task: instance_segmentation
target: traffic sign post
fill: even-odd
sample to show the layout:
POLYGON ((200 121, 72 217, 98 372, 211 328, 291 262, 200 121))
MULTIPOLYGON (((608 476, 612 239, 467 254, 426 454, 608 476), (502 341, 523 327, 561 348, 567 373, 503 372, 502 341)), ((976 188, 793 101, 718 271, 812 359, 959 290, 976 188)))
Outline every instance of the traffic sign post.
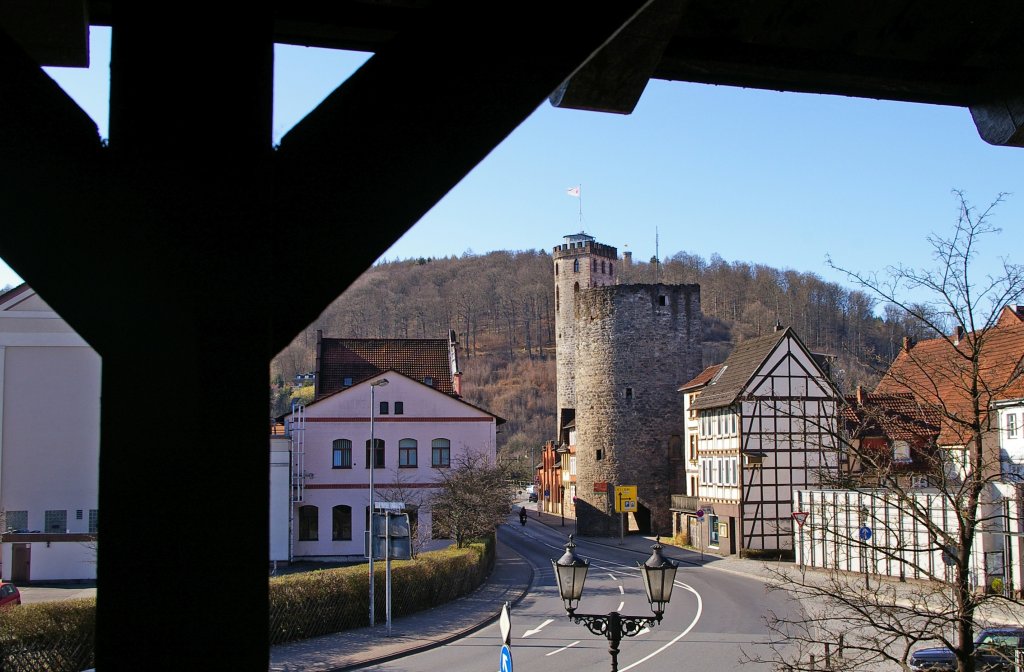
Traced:
POLYGON ((699 531, 700 542, 699 546, 701 559, 701 563, 703 564, 704 556, 703 552, 704 548, 703 538, 703 527, 705 512, 702 507, 695 512, 696 519, 699 525, 699 531))
POLYGON ((503 645, 510 645, 511 624, 510 619, 509 602, 505 602, 500 613, 499 624, 503 645))
POLYGON ((803 526, 808 516, 808 512, 802 511, 794 511, 792 514, 793 520, 797 523, 799 531, 800 557, 800 562, 802 574, 802 578, 805 579, 806 568, 804 547, 803 526))
POLYGON ((499 672, 513 672, 513 666, 510 646, 507 644, 503 644, 501 648, 499 659, 499 672))
POLYGON ((624 545, 624 533, 626 512, 637 512, 637 486, 633 485, 627 486, 616 486, 614 490, 615 498, 615 511, 620 514, 620 545, 624 545))
POLYGON ((872 530, 868 525, 862 524, 858 531, 858 535, 861 542, 862 552, 862 556, 861 561, 864 566, 865 578, 865 588, 870 591, 870 570, 868 564, 868 546, 867 542, 872 538, 872 530))

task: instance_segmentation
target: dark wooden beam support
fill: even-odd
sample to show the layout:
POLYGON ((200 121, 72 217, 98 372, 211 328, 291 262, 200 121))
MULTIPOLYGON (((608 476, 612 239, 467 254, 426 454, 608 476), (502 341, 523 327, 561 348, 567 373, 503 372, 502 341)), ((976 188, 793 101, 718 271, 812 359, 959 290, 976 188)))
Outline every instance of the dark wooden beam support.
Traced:
POLYGON ((103 228, 94 216, 99 204, 97 191, 104 170, 102 145, 96 125, 11 37, 0 31, 0 138, 0 203, 3 225, 0 237, 0 255, 23 277, 35 278, 34 288, 48 301, 62 292, 78 298, 77 306, 65 305, 67 319, 89 311, 89 278, 97 264, 95 258, 85 252, 91 247, 104 247, 103 228))
POLYGON ((1007 94, 989 102, 970 105, 971 113, 981 138, 990 144, 1003 146, 1024 147, 1024 95, 1007 94))
POLYGON ((654 0, 571 77, 560 85, 549 98, 554 107, 624 114, 630 114, 634 109, 669 43, 674 35, 688 0, 654 0))
POLYGON ((283 284, 275 298, 290 307, 275 326, 274 347, 282 348, 327 305, 542 103, 549 94, 597 51, 645 4, 643 0, 626 2, 527 2, 502 17, 501 28, 466 30, 463 16, 454 9, 436 12, 431 23, 402 38, 367 63, 283 138, 276 156, 277 198, 276 218, 282 224, 281 267, 301 270, 301 293, 283 284), (290 249, 283 243, 286 239, 303 241, 290 249), (571 31, 563 19, 572 16, 571 31))

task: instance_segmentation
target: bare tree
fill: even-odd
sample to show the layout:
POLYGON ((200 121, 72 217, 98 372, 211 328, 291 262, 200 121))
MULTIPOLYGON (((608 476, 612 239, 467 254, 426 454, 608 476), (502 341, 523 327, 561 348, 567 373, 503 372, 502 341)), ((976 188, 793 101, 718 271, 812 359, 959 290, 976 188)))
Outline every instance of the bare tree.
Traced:
POLYGON ((467 451, 451 469, 438 469, 439 478, 438 487, 431 498, 431 510, 435 527, 449 534, 460 548, 472 540, 493 534, 499 524, 504 522, 510 512, 514 496, 514 489, 507 465, 495 464, 493 459, 478 452, 467 451))
POLYGON ((772 635, 776 670, 821 669, 827 656, 830 669, 874 670, 884 663, 907 670, 911 652, 926 643, 951 649, 961 672, 975 670, 975 635, 978 628, 1012 601, 997 582, 987 586, 977 579, 985 569, 979 544, 1002 544, 1002 534, 992 534, 1004 522, 998 499, 1016 488, 1016 478, 1001 467, 995 402, 1023 397, 1024 317, 1013 306, 1024 294, 1024 268, 1003 259, 1000 272, 979 279, 972 271, 982 242, 999 231, 991 222, 992 211, 1003 199, 1002 195, 981 212, 972 207, 961 192, 955 192, 960 216, 949 237, 929 236, 936 266, 930 271, 891 266, 883 274, 857 272, 833 265, 870 296, 888 305, 887 311, 915 328, 922 340, 907 339, 872 395, 860 393, 847 399, 840 426, 838 468, 822 476, 823 485, 842 489, 807 505, 796 560, 820 568, 809 573, 774 567, 769 589, 783 589, 803 601, 805 611, 797 616, 769 613, 765 619, 772 635))

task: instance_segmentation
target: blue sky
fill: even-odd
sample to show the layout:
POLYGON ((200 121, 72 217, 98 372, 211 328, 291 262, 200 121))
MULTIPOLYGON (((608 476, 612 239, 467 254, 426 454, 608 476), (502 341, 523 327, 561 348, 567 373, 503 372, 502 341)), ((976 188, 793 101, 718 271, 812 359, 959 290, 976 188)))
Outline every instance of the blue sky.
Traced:
MULTIPOLYGON (((582 228, 602 242, 633 251, 635 258, 647 259, 654 254, 656 230, 662 257, 681 251, 810 272, 848 284, 824 263, 829 254, 837 264, 858 270, 880 270, 892 264, 931 265, 927 235, 948 232, 958 216, 952 189, 964 190, 974 206, 985 207, 1001 192, 1017 192, 995 211, 993 220, 1004 232, 981 247, 979 270, 992 270, 1002 254, 1020 262, 1024 238, 1024 149, 993 147, 980 140, 967 109, 656 81, 651 81, 633 115, 623 116, 554 109, 546 102, 383 256, 387 259, 484 253, 493 250, 549 249, 580 228, 579 202, 565 193, 570 186, 582 185, 582 228)), ((369 56, 279 45, 275 52, 275 142, 369 56)), ((92 66, 88 71, 52 68, 46 70, 96 120, 106 138, 110 29, 92 29, 92 66)), ((5 265, 0 264, 0 286, 19 281, 5 265)), ((202 109, 197 104, 195 123, 202 123, 202 109)))

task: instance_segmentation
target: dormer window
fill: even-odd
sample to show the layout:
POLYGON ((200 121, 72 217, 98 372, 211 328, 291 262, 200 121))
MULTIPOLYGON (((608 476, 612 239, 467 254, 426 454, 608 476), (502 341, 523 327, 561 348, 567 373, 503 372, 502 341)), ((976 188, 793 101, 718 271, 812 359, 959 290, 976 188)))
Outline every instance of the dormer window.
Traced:
POLYGON ((425 376, 423 380, 424 384, 425 384, 432 387, 434 386, 434 378, 431 376, 425 376))
POLYGON ((348 387, 352 385, 353 381, 352 377, 344 377, 343 380, 343 386, 348 387))

